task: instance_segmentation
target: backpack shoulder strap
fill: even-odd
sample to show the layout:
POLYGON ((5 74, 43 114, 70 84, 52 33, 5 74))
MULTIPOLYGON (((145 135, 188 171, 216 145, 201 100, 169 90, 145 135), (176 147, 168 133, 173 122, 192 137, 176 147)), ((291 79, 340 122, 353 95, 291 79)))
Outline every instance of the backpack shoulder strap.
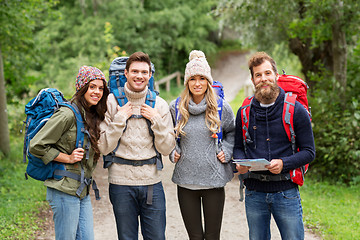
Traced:
POLYGON ((179 104, 181 99, 179 96, 175 101, 175 126, 180 118, 179 109, 179 104))
POLYGON ((127 99, 125 94, 124 87, 122 87, 118 86, 118 87, 113 89, 112 93, 113 93, 120 107, 124 106, 128 101, 128 99, 127 99))
MULTIPOLYGON (((181 99, 179 96, 177 99, 176 97, 175 104, 175 127, 176 125, 180 119, 179 106, 179 104, 181 99)), ((180 143, 180 134, 177 138, 177 142, 180 143)))
POLYGON ((87 161, 89 158, 90 140, 90 136, 89 132, 85 129, 84 122, 81 113, 79 109, 75 103, 67 102, 62 102, 64 103, 59 103, 60 106, 64 106, 70 108, 74 114, 75 115, 77 131, 76 138, 76 148, 84 148, 84 149, 86 153, 86 157, 87 161), (88 140, 86 145, 84 147, 84 142, 85 135, 87 136, 88 140))
POLYGON ((146 96, 145 103, 151 107, 154 108, 155 106, 157 93, 156 92, 149 89, 148 90, 146 96))
MULTIPOLYGON (((219 96, 217 102, 218 107, 218 111, 220 122, 222 121, 222 117, 223 103, 224 99, 219 96)), ((221 143, 223 137, 222 130, 222 125, 221 123, 219 130, 219 132, 217 134, 218 138, 218 142, 221 143)))
POLYGON ((296 95, 291 92, 287 92, 285 95, 284 102, 282 118, 283 120, 283 125, 286 133, 292 145, 292 149, 294 154, 296 152, 295 139, 296 136, 294 131, 293 116, 294 118, 295 104, 297 95, 296 95))
POLYGON ((248 129, 249 127, 250 113, 250 109, 253 98, 253 96, 252 96, 245 98, 242 105, 240 109, 241 116, 242 126, 243 142, 245 151, 246 151, 246 144, 251 142, 251 140, 248 129))

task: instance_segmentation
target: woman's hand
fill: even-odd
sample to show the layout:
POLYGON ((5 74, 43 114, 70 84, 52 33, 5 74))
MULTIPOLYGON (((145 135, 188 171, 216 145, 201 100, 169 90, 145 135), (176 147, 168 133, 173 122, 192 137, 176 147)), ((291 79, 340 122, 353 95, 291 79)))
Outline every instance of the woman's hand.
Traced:
POLYGON ((59 154, 54 160, 58 162, 67 163, 72 164, 78 162, 82 160, 84 155, 84 149, 82 148, 76 148, 70 155, 63 153, 60 152, 59 154))
POLYGON ((174 162, 177 163, 180 158, 180 154, 177 153, 175 149, 174 154, 174 162))
POLYGON ((221 150, 217 155, 218 160, 222 163, 226 163, 225 156, 224 152, 221 150))

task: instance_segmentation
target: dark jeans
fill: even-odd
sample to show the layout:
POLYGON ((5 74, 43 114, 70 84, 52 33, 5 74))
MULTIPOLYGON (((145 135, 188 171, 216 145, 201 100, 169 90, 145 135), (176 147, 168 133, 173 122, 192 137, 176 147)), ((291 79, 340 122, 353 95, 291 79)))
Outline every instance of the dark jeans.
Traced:
POLYGON ((177 186, 178 194, 178 199, 181 212, 184 223, 189 236, 190 240, 220 240, 220 235, 225 197, 225 193, 224 188, 217 188, 202 190, 192 190, 184 188, 177 186), (203 230, 202 221, 201 208, 203 208, 204 221, 205 225, 205 231, 203 230))
POLYGON ((117 226, 118 238, 120 240, 134 240, 138 239, 138 217, 140 216, 141 231, 144 240, 161 240, 165 239, 166 212, 165 203, 165 197, 163 187, 161 182, 153 185, 153 196, 151 205, 147 205, 148 186, 127 186, 111 184, 109 186, 109 190, 110 200, 112 204, 117 226))

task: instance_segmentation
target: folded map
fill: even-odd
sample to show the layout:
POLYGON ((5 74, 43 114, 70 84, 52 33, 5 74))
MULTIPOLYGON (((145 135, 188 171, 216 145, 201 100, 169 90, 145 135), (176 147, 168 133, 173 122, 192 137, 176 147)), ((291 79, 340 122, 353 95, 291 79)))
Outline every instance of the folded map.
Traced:
POLYGON ((250 168, 251 166, 250 171, 261 171, 268 170, 265 166, 270 164, 271 163, 267 160, 263 158, 259 159, 234 159, 233 162, 244 166, 249 166, 250 168))

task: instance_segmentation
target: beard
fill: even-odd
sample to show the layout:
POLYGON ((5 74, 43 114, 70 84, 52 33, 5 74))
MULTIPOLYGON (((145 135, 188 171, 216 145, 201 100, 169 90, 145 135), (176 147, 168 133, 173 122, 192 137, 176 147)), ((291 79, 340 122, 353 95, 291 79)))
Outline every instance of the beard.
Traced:
POLYGON ((280 90, 279 89, 279 85, 278 87, 277 82, 271 83, 272 82, 267 82, 265 83, 259 83, 259 84, 255 86, 255 98, 261 103, 266 104, 270 104, 274 102, 279 94, 280 90), (266 85, 270 86, 270 88, 263 89, 262 86, 263 86, 266 85))

